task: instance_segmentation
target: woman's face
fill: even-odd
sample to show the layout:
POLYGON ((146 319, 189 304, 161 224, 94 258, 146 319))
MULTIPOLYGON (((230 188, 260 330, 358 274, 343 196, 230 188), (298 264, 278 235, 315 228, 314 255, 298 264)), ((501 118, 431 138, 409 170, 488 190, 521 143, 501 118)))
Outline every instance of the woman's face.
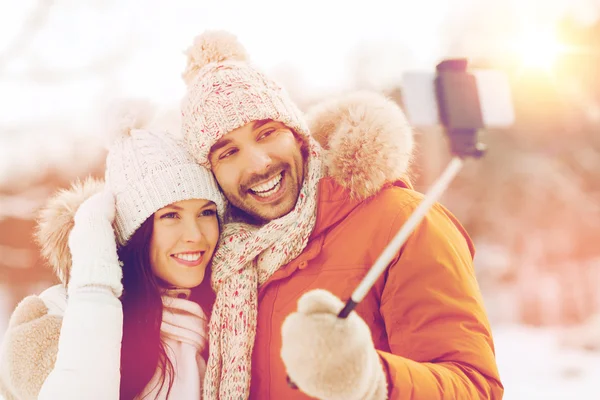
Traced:
POLYGON ((206 269, 212 257, 219 238, 219 228, 216 205, 212 201, 200 199, 192 199, 173 203, 155 212, 153 218, 153 231, 150 244, 150 261, 153 273, 162 280, 178 288, 192 288, 197 286, 203 281, 206 269))

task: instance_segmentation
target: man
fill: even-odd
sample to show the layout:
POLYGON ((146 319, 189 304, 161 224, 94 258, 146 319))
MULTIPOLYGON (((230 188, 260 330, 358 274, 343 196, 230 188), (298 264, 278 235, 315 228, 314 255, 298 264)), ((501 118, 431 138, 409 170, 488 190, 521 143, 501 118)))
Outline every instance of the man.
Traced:
POLYGON ((437 203, 398 253, 373 288, 346 320, 335 316, 376 259, 423 198, 412 190, 407 175, 412 149, 412 135, 398 106, 377 95, 355 95, 323 105, 310 118, 314 139, 301 113, 278 85, 248 63, 246 53, 235 37, 224 32, 206 32, 198 37, 188 53, 188 64, 184 77, 189 88, 182 105, 183 131, 190 150, 200 164, 210 167, 232 207, 213 264, 212 283, 217 295, 210 324, 210 353, 204 391, 205 398, 301 399, 308 396, 325 399, 499 399, 503 393, 495 361, 491 332, 473 269, 473 245, 466 232, 449 212, 437 203), (287 374, 300 390, 287 383, 287 374))

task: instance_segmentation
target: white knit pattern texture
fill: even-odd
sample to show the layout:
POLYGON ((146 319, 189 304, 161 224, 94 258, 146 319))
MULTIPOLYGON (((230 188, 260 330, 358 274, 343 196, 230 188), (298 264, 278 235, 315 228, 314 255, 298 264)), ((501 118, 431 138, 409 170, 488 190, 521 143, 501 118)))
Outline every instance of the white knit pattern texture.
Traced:
POLYGON ((95 203, 88 204, 84 203, 79 209, 74 219, 74 226, 69 235, 69 248, 71 252, 72 260, 68 289, 70 294, 75 291, 92 286, 108 287, 116 297, 120 297, 123 289, 121 281, 122 277, 122 271, 119 263, 115 241, 115 233, 112 228, 110 220, 103 214, 102 205, 98 201, 103 193, 100 193, 87 200, 95 203))

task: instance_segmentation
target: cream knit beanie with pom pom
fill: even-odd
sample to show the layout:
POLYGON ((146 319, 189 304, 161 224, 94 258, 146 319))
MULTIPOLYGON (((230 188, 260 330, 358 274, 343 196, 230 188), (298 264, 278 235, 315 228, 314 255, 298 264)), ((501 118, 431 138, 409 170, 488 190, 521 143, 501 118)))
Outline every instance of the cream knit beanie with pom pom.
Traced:
POLYGON ((115 231, 120 245, 125 245, 142 223, 156 211, 175 202, 192 199, 204 199, 213 201, 217 206, 219 217, 223 215, 226 203, 211 172, 197 163, 186 150, 183 142, 165 132, 153 132, 143 129, 150 121, 153 113, 151 103, 139 100, 129 100, 118 103, 109 110, 113 115, 108 118, 112 140, 106 162, 106 183, 115 196, 116 206, 115 231))
POLYGON ((206 31, 195 39, 194 44, 187 50, 188 64, 183 76, 187 86, 187 92, 182 103, 182 130, 190 152, 200 164, 210 168, 208 157, 211 147, 224 135, 250 122, 268 119, 282 122, 298 134, 308 138, 309 132, 303 115, 282 87, 249 64, 245 49, 232 34, 221 31, 206 31))

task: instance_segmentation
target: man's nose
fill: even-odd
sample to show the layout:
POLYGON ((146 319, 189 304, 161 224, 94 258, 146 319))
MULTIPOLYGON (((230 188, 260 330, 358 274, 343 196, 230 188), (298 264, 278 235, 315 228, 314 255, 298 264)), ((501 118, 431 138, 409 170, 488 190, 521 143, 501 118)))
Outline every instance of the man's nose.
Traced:
POLYGON ((247 173, 252 174, 260 174, 265 172, 269 168, 272 163, 271 157, 263 150, 258 147, 253 147, 248 150, 246 156, 246 164, 245 169, 247 173))

